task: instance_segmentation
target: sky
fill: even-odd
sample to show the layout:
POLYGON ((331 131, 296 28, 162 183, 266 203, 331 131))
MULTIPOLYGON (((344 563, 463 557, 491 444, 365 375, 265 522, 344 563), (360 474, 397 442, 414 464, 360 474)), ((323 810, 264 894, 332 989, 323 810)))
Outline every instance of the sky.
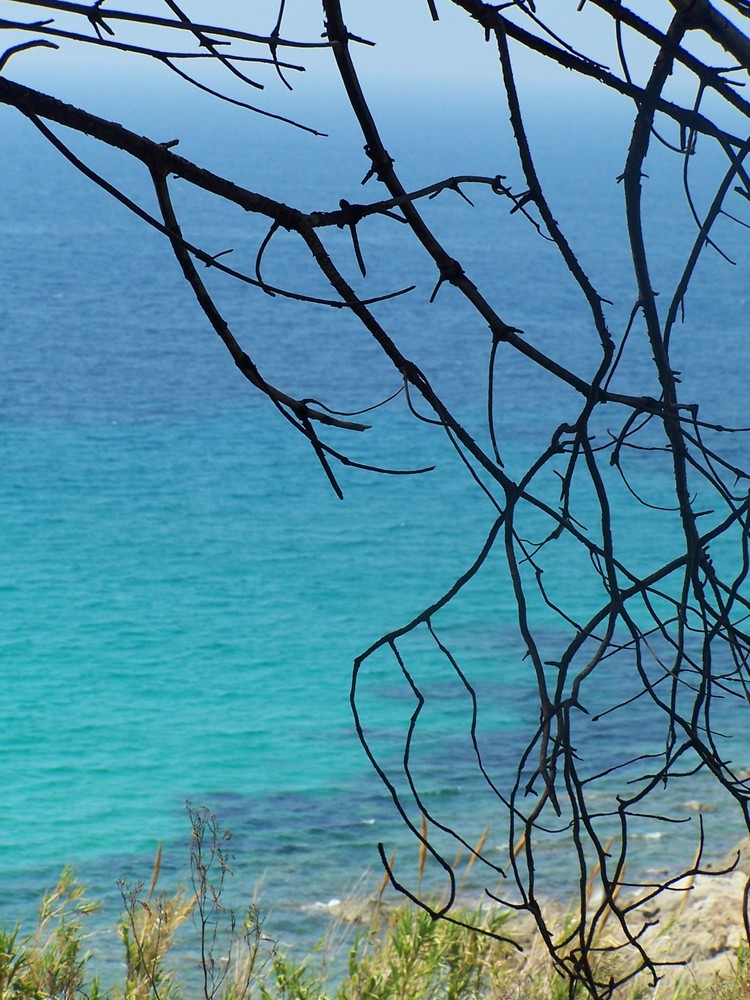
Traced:
MULTIPOLYGON (((441 20, 434 23, 425 0, 344 0, 344 15, 351 32, 376 43, 375 47, 356 46, 357 66, 365 81, 380 88, 433 88, 439 85, 473 95, 498 82, 497 57, 494 43, 485 43, 482 28, 447 0, 435 0, 441 20)), ((95 78, 97 87, 106 89, 150 83, 165 73, 154 76, 147 60, 122 59, 91 45, 82 44, 59 51, 43 50, 15 56, 6 73, 24 82, 41 81, 58 87, 95 78)), ((576 0, 539 0, 537 8, 548 24, 580 49, 615 67, 616 53, 610 18, 589 3, 578 12, 576 0)), ((255 0, 250 6, 243 0, 212 0, 211 4, 187 0, 182 5, 187 13, 216 23, 228 23, 267 35, 276 21, 277 0, 255 0)), ((288 38, 318 41, 323 21, 320 0, 287 0, 282 32, 288 38)), ((517 52, 525 87, 535 92, 557 97, 572 84, 571 74, 550 70, 546 63, 521 51, 517 52)), ((293 60, 302 57, 318 86, 333 79, 334 71, 330 54, 324 50, 291 51, 293 60)), ((102 7, 171 16, 166 3, 153 0, 113 0, 102 7)), ((34 5, 4 0, 3 16, 29 21, 39 14, 34 5)), ((160 37, 153 29, 139 28, 132 32, 120 22, 115 37, 154 42, 160 37)), ((636 72, 640 65, 644 47, 632 41, 627 44, 636 72)), ((93 33, 84 18, 68 19, 82 33, 93 33)), ((267 97, 274 100, 280 85, 270 78, 267 97)), ((529 17, 514 15, 519 22, 537 31, 529 17)), ((64 24, 66 15, 52 11, 57 24, 64 24)), ((657 7, 671 10, 670 4, 662 0, 657 7)), ((649 0, 650 15, 657 5, 649 0)))
MULTIPOLYGON (((485 41, 482 29, 449 0, 435 0, 441 19, 432 21, 427 0, 343 0, 344 15, 351 32, 376 44, 352 46, 358 74, 376 113, 397 114, 419 134, 422 114, 440 115, 443 108, 471 110, 472 116, 485 107, 508 120, 495 43, 485 41)), ((192 119, 215 124, 217 146, 224 140, 221 131, 233 128, 225 106, 181 80, 158 61, 85 43, 66 43, 57 51, 45 47, 13 55, 3 72, 9 77, 152 136, 179 124, 182 139, 192 119)), ((245 86, 222 68, 202 59, 178 63, 205 84, 272 114, 280 114, 328 133, 333 125, 352 118, 330 51, 321 47, 283 50, 281 57, 305 66, 305 72, 286 72, 295 89, 290 93, 271 66, 252 66, 251 74, 265 85, 263 91, 245 86)), ((574 117, 580 120, 590 106, 599 114, 632 116, 633 103, 516 46, 511 46, 519 90, 525 105, 544 113, 547 128, 564 132, 574 117)), ((547 25, 578 50, 596 58, 621 76, 611 19, 590 2, 579 9, 579 0, 537 0, 536 9, 547 25)), ((268 35, 276 21, 279 0, 211 0, 181 0, 185 13, 268 35)), ((320 0, 287 0, 281 37, 319 43, 324 22, 320 0)), ((175 33, 142 26, 132 27, 113 19, 116 40, 175 47, 175 33)), ((645 83, 654 54, 653 47, 629 36, 624 40, 632 78, 645 83)), ((102 8, 172 16, 165 0, 105 0, 102 8)), ((673 10, 670 0, 631 0, 630 7, 665 26, 673 10)), ((27 22, 41 15, 43 4, 3 0, 2 15, 27 22)), ((84 18, 49 10, 56 26, 67 24, 92 38, 93 30, 84 18)), ((275 141, 257 115, 252 125, 261 141, 275 141)), ((8 46, 30 37, 9 29, 1 40, 8 46)), ((515 19, 538 32, 542 30, 527 16, 515 12, 515 19)), ((254 55, 268 56, 265 45, 246 49, 254 55)), ((706 45, 696 33, 691 33, 691 47, 706 45)), ((692 103, 692 91, 682 89, 681 99, 692 103)), ((668 85, 674 91, 680 87, 679 74, 668 85)))

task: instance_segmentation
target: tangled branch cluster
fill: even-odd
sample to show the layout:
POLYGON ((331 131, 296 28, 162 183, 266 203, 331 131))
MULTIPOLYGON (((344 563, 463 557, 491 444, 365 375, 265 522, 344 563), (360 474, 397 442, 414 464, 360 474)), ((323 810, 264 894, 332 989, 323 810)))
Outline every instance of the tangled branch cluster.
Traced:
MULTIPOLYGON (((425 15, 439 22, 441 5, 461 10, 495 52, 526 190, 515 194, 501 176, 456 175, 408 191, 384 142, 357 72, 357 48, 370 43, 349 32, 340 0, 323 0, 322 37, 294 41, 283 36, 284 0, 270 31, 256 35, 237 26, 196 23, 174 0, 164 0, 164 16, 116 10, 103 0, 90 4, 17 0, 32 16, 0 21, 13 40, 0 61, 0 101, 18 109, 73 165, 167 239, 195 298, 241 373, 307 439, 336 492, 340 464, 389 473, 418 473, 356 462, 327 437, 330 431, 364 432, 367 424, 316 400, 297 397, 267 380, 222 312, 197 265, 206 265, 265 294, 350 312, 392 365, 396 395, 402 392, 413 415, 442 429, 494 512, 491 528, 473 563, 441 599, 370 647, 355 661, 351 699, 359 736, 406 822, 452 881, 452 869, 419 820, 471 849, 493 883, 492 897, 533 915, 560 972, 602 998, 645 969, 656 982, 659 972, 642 942, 648 903, 702 866, 703 836, 692 868, 654 882, 625 880, 631 832, 644 817, 672 821, 658 803, 664 787, 696 771, 708 771, 750 823, 750 780, 730 758, 722 731, 748 706, 749 602, 743 592, 748 572, 748 473, 727 443, 747 429, 705 419, 696 399, 682 398, 673 341, 701 255, 722 251, 713 231, 719 218, 747 227, 728 202, 749 199, 750 105, 739 86, 750 66, 749 6, 741 0, 662 0, 643 17, 619 0, 584 0, 578 8, 597 8, 600 32, 613 39, 620 65, 607 66, 574 43, 581 9, 526 0, 491 5, 477 0, 427 0, 425 15), (369 166, 365 180, 379 184, 377 198, 310 214, 245 188, 176 154, 173 142, 159 143, 9 79, 10 58, 34 46, 98 46, 153 60, 219 99, 313 132, 311 127, 235 95, 259 88, 258 73, 275 73, 285 86, 302 67, 292 60, 312 48, 328 50, 361 131, 369 166), (634 110, 621 183, 637 298, 625 329, 609 329, 606 300, 587 274, 540 180, 516 78, 527 51, 621 96, 634 110), (556 248, 586 308, 598 345, 584 373, 568 362, 563 344, 553 352, 535 345, 502 310, 496 289, 482 290, 448 244, 434 235, 421 208, 425 198, 485 186, 556 248), (434 265, 434 307, 449 285, 472 307, 483 340, 488 372, 485 436, 475 437, 375 313, 376 302, 413 293, 413 285, 364 298, 329 253, 327 235, 340 229, 350 233, 353 269, 366 277, 368 224, 375 216, 398 222, 434 265), (519 754, 509 786, 500 782, 486 761, 478 724, 481 708, 472 681, 439 633, 439 614, 496 553, 500 553, 528 668, 537 679, 539 725, 519 754), (425 700, 403 645, 420 631, 462 684, 472 705, 471 739, 477 765, 507 830, 506 865, 431 813, 421 794, 411 757, 425 700), (497 371, 514 352, 570 390, 578 403, 520 475, 510 475, 501 458, 497 371), (684 195, 695 218, 695 239, 671 295, 654 290, 642 190, 648 153, 655 143, 666 143, 683 162, 684 195), (361 717, 360 680, 370 660, 385 651, 410 686, 416 703, 404 745, 405 794, 378 759, 361 717), (251 273, 187 239, 171 194, 176 183, 191 185, 268 221, 251 273), (144 164, 159 211, 149 212, 80 159, 62 137, 65 129, 86 134, 144 164), (627 487, 627 517, 658 509, 669 537, 669 558, 636 568, 619 540, 620 517, 610 485, 613 470, 627 487), (331 289, 327 298, 269 284, 263 277, 263 257, 282 230, 300 240, 331 289), (563 935, 551 927, 542 905, 544 851, 552 841, 563 843, 580 892, 577 918, 563 935), (626 729, 633 707, 646 705, 658 725, 648 750, 603 763, 585 749, 595 722, 616 717, 626 729), (552 594, 542 574, 557 550, 583 553, 600 599, 587 618, 552 594), (690 167, 700 139, 723 155, 724 175, 702 215, 693 198, 690 167), (629 468, 634 455, 668 467, 673 490, 669 504, 650 500, 629 468), (626 392, 623 363, 638 337, 650 354, 655 392, 626 392), (559 620, 565 640, 552 652, 535 610, 541 604, 559 620), (203 82, 194 64, 209 62, 227 74, 225 89, 203 82), (627 60, 633 38, 649 52, 646 77, 627 60), (583 523, 578 504, 584 494, 597 510, 596 523, 583 523), (685 85, 675 96, 670 88, 677 76, 685 85), (558 483, 558 495, 550 498, 549 478, 558 483), (608 965, 607 952, 627 960, 608 965), (605 921, 612 936, 600 943, 605 921)), ((456 885, 437 915, 450 919, 456 885)))

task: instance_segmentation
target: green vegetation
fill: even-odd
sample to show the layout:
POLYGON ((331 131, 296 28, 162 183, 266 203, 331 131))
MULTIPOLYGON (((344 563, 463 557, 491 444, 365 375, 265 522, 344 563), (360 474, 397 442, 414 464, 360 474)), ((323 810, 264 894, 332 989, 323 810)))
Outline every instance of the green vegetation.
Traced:
MULTIPOLYGON (((230 835, 209 811, 188 808, 191 825, 189 888, 168 896, 156 891, 162 859, 159 850, 149 886, 120 883, 124 911, 117 928, 123 951, 119 983, 104 988, 90 969, 91 955, 85 948, 85 919, 95 908, 69 868, 42 901, 35 932, 22 937, 19 927, 0 930, 0 1000, 293 1000, 562 1000, 586 997, 582 988, 573 988, 554 971, 544 948, 532 945, 523 956, 504 937, 510 913, 476 906, 451 920, 434 920, 428 912, 406 903, 386 907, 382 898, 385 882, 372 902, 369 922, 349 942, 349 961, 335 976, 330 973, 334 933, 302 962, 286 957, 264 933, 258 908, 252 904, 241 922, 223 900, 225 881, 232 873, 227 845, 230 835), (196 957, 197 975, 184 968, 185 933, 192 931, 188 946, 196 957), (466 924, 481 927, 489 933, 479 934, 466 924)), ((617 993, 625 1000, 647 997, 680 1000, 739 1000, 750 995, 750 960, 740 952, 732 981, 672 988, 635 986, 617 993)))

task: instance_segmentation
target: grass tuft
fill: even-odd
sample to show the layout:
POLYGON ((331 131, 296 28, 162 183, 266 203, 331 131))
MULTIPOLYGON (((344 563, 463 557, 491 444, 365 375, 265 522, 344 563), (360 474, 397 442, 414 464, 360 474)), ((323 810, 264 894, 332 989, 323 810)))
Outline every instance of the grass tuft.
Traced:
MULTIPOLYGON (((258 906, 252 903, 241 921, 223 899, 225 881, 232 875, 229 831, 221 828, 210 811, 187 806, 191 828, 189 886, 169 896, 158 891, 162 849, 157 852, 149 885, 120 883, 124 909, 118 928, 123 949, 122 980, 104 991, 90 969, 91 955, 84 947, 84 921, 95 908, 70 870, 65 868, 57 885, 42 898, 35 932, 22 937, 19 926, 0 929, 0 1000, 197 1000, 332 1000, 566 1000, 587 996, 583 987, 561 979, 544 948, 527 933, 520 935, 528 947, 522 955, 503 938, 517 929, 517 916, 496 907, 481 904, 452 914, 450 919, 435 919, 430 912, 405 902, 388 907, 383 900, 384 884, 368 903, 369 923, 348 942, 348 960, 342 969, 332 959, 343 927, 334 925, 328 939, 301 962, 284 955, 264 933, 258 906), (200 971, 199 988, 182 986, 174 946, 178 931, 192 928, 200 971)), ((750 955, 740 948, 733 976, 701 984, 684 977, 679 986, 648 988, 635 985, 617 992, 617 1000, 739 1000, 750 997, 750 955)))

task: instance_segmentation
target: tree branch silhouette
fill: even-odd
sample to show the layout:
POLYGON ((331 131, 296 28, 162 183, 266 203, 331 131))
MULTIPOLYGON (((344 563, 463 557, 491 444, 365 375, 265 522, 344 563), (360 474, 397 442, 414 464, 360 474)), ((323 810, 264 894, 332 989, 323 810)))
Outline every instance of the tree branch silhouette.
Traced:
MULTIPOLYGON (((551 5, 453 0, 419 5, 436 32, 443 9, 470 22, 480 45, 492 44, 524 191, 513 190, 504 175, 457 171, 414 187, 403 181, 357 67, 357 48, 370 44, 349 30, 342 0, 323 0, 320 38, 282 38, 283 0, 270 32, 242 25, 198 23, 170 0, 170 17, 56 0, 17 0, 31 9, 31 21, 1 20, 0 27, 23 36, 0 60, 0 103, 17 108, 76 169, 165 237, 190 291, 240 372, 309 443, 334 491, 344 496, 335 470, 341 465, 391 474, 427 473, 354 459, 338 445, 342 434, 367 430, 359 414, 399 401, 416 420, 447 439, 490 514, 485 539, 449 588, 413 618, 382 636, 354 660, 350 698, 357 735, 401 818, 448 884, 447 904, 435 909, 380 853, 392 884, 433 916, 449 919, 458 891, 447 848, 468 849, 484 874, 487 897, 531 915, 559 973, 596 1000, 605 1000, 642 972, 655 984, 662 968, 648 953, 649 905, 703 870, 709 844, 701 821, 695 862, 656 879, 632 873, 639 822, 684 823, 661 804, 664 789, 705 773, 729 796, 750 831, 750 780, 731 758, 724 729, 747 719, 749 689, 750 475, 736 443, 749 427, 725 425, 685 390, 676 363, 676 330, 707 251, 728 258, 715 231, 719 220, 750 228, 728 202, 750 196, 748 121, 750 110, 733 74, 750 70, 749 8, 738 0, 668 0, 645 19, 618 0, 589 0, 620 64, 615 70, 577 34, 581 4, 568 3, 563 29, 551 5), (322 137, 320 130, 240 95, 263 88, 255 73, 277 74, 283 87, 304 66, 279 59, 279 53, 324 53, 333 63, 365 148, 369 197, 355 203, 343 197, 313 212, 280 202, 179 156, 172 147, 5 77, 12 55, 56 45, 105 48, 154 61, 197 87, 246 110, 322 137), (633 114, 620 180, 635 303, 621 327, 608 318, 608 301, 587 268, 581 238, 556 219, 558 191, 543 180, 523 98, 524 58, 529 54, 628 104, 633 114), (393 384, 389 396, 353 414, 272 383, 226 318, 198 263, 261 293, 352 317, 388 363, 393 384), (492 193, 544 248, 553 248, 585 313, 592 345, 582 363, 559 337, 546 344, 523 332, 522 320, 428 222, 429 201, 453 191, 469 213, 482 192, 492 193), (374 221, 386 220, 424 255, 434 282, 428 306, 437 311, 452 293, 473 313, 476 335, 468 348, 487 365, 482 429, 478 433, 429 376, 421 358, 403 351, 393 322, 373 307, 425 292, 415 280, 365 296, 379 250, 369 238, 374 221), (515 666, 533 676, 539 718, 511 762, 497 768, 480 725, 483 696, 441 622, 448 608, 491 572, 499 572, 514 609, 514 636, 523 652, 515 666), (473 847, 466 816, 443 815, 428 802, 420 783, 417 748, 431 697, 419 680, 411 637, 456 679, 469 707, 467 729, 472 758, 502 831, 502 852, 473 847), (518 357, 568 394, 565 420, 548 420, 545 443, 521 467, 500 458, 507 449, 500 427, 508 405, 498 391, 504 363, 518 357), (671 289, 654 288, 653 231, 643 186, 655 142, 682 163, 674 198, 685 198, 696 230, 671 289), (194 241, 172 194, 175 179, 264 221, 251 275, 194 241), (398 770, 384 762, 364 720, 365 672, 376 659, 385 657, 414 700, 398 770), (145 188, 156 196, 157 212, 144 207, 78 157, 57 131, 83 134, 143 165, 145 188), (262 275, 282 233, 290 234, 328 290, 325 297, 269 283, 262 275), (571 923, 563 934, 547 911, 549 858, 562 852, 578 897, 571 923), (659 517, 666 546, 640 562, 622 541, 622 519, 659 517), (603 759, 594 739, 598 726, 630 731, 634 711, 647 706, 655 727, 641 747, 611 747, 603 759), (723 177, 696 199, 691 168, 700 142, 722 157, 723 177), (576 554, 595 604, 579 601, 562 567, 576 554), (651 391, 629 384, 623 370, 632 351, 648 362, 651 391), (660 496, 641 469, 669 467, 670 496, 660 496), (627 57, 632 38, 650 53, 646 72, 627 57), (349 236, 346 260, 331 249, 339 229, 349 236), (207 64, 216 71, 209 84, 196 73, 207 64)), ((397 29, 384 18, 383 34, 397 29)))

